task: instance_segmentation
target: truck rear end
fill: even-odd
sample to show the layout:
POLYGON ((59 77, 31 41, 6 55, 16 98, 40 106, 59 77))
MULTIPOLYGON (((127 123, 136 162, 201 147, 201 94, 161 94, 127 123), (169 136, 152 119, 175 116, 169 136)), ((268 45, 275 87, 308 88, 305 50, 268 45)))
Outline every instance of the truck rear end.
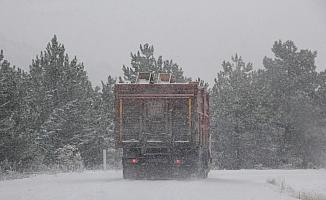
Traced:
POLYGON ((138 81, 138 83, 130 84, 115 84, 115 103, 116 113, 115 120, 116 148, 123 148, 123 156, 122 161, 124 178, 132 179, 143 178, 157 178, 188 177, 193 176, 206 177, 209 170, 208 163, 210 159, 209 142, 208 94, 204 88, 201 88, 197 82, 185 83, 157 83, 142 81, 138 81))

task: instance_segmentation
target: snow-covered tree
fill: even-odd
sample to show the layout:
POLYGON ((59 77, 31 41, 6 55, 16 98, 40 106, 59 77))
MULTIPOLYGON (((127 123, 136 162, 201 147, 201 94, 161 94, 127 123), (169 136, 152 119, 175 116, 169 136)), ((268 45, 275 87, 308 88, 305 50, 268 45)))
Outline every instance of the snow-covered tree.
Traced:
POLYGON ((37 118, 34 124, 35 131, 39 134, 39 145, 46 155, 47 164, 55 163, 57 158, 55 154, 58 148, 62 148, 66 145, 76 145, 78 149, 81 142, 80 139, 91 133, 96 135, 96 132, 92 132, 93 123, 97 119, 90 116, 93 112, 92 104, 94 92, 82 63, 79 63, 75 56, 71 61, 65 51, 64 45, 58 42, 55 35, 49 44, 48 42, 46 50, 37 56, 30 67, 33 101, 33 107, 37 114, 37 118))
POLYGON ((146 43, 147 44, 141 45, 140 46, 140 51, 137 51, 137 53, 131 53, 131 67, 129 67, 123 66, 122 68, 124 75, 124 79, 127 81, 135 82, 137 77, 138 72, 153 72, 157 75, 158 73, 163 72, 171 73, 173 76, 176 82, 185 82, 190 80, 190 78, 185 77, 184 74, 183 69, 171 60, 163 60, 162 56, 160 56, 156 59, 154 56, 154 47, 146 43))
POLYGON ((312 132, 315 132, 320 126, 320 106, 315 102, 318 102, 316 92, 319 88, 315 63, 316 53, 309 50, 298 50, 292 41, 281 42, 283 41, 276 41, 273 46, 272 51, 276 58, 265 58, 264 61, 266 83, 266 87, 269 88, 270 93, 266 94, 267 101, 269 105, 269 112, 273 114, 271 121, 275 126, 283 130, 280 142, 279 156, 283 163, 298 167, 307 167, 309 163, 316 163, 316 160, 312 160, 313 157, 311 149, 315 145, 311 142, 313 136, 312 132))
POLYGON ((249 158, 253 156, 253 145, 255 139, 255 135, 252 129, 253 125, 256 123, 254 110, 257 105, 256 92, 253 88, 253 69, 252 64, 243 62, 242 58, 236 55, 232 58, 232 62, 222 62, 223 71, 218 73, 211 95, 211 127, 217 159, 218 161, 222 161, 220 167, 226 168, 237 169, 245 167, 252 167, 255 163, 255 159, 249 158), (251 159, 252 163, 251 166, 247 166, 248 162, 246 160, 251 159))
POLYGON ((35 154, 36 152, 34 139, 36 139, 29 121, 33 121, 34 115, 30 106, 31 98, 29 92, 29 75, 19 68, 11 67, 8 61, 4 60, 3 51, 1 51, 0 56, 0 163, 5 160, 9 163, 13 169, 20 170, 31 165, 35 160, 35 154))

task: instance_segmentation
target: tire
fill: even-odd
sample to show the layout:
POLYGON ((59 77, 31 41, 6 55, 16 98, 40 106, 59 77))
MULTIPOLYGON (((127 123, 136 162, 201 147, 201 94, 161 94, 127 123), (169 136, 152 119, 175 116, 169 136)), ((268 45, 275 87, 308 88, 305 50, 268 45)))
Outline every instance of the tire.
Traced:
POLYGON ((128 168, 125 168, 124 166, 123 171, 123 179, 137 179, 137 175, 136 171, 128 168))

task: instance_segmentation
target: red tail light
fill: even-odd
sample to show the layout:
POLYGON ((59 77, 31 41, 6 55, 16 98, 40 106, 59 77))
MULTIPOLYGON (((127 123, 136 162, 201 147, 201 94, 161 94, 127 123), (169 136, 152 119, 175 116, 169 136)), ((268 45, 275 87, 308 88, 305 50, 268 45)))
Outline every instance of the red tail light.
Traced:
POLYGON ((176 165, 179 166, 182 164, 182 160, 177 159, 175 162, 176 165))
POLYGON ((138 163, 138 159, 132 159, 131 162, 131 164, 137 164, 138 163))

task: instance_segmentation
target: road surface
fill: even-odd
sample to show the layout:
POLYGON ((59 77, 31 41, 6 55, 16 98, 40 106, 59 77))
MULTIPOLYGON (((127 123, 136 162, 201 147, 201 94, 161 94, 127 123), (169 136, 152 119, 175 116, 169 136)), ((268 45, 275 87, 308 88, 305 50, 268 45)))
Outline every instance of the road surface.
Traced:
POLYGON ((223 170, 211 171, 208 179, 200 180, 193 179, 187 180, 123 180, 121 171, 86 171, 78 173, 63 173, 52 175, 37 175, 29 178, 3 181, 0 181, 0 199, 3 200, 106 200, 123 200, 127 199, 138 200, 168 200, 172 199, 179 200, 267 200, 292 200, 299 195, 315 195, 320 199, 326 198, 326 170, 241 170, 233 171, 223 170))

